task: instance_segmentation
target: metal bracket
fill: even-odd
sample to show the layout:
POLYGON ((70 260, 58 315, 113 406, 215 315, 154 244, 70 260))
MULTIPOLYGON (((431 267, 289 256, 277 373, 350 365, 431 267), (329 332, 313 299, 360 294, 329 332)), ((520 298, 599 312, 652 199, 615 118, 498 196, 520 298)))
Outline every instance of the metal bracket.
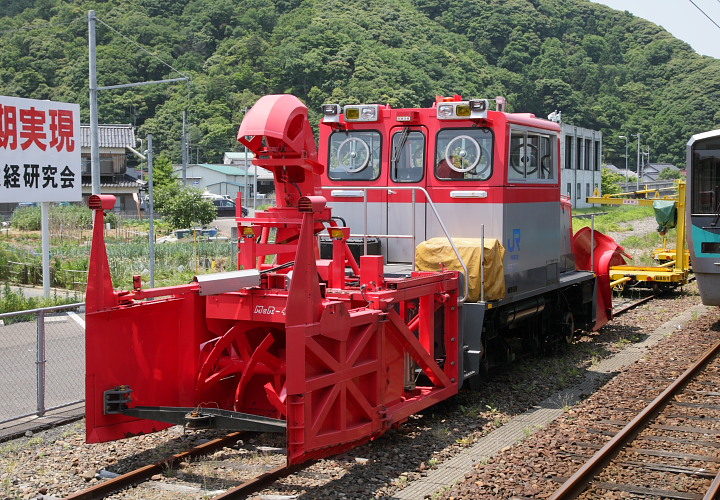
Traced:
POLYGON ((103 392, 104 407, 104 414, 108 415, 111 414, 121 414, 127 409, 128 405, 132 400, 131 395, 133 391, 129 386, 122 385, 110 390, 108 390, 103 392))
POLYGON ((286 421, 278 419, 214 408, 184 407, 163 407, 138 406, 124 409, 120 412, 128 416, 180 425, 188 429, 218 429, 238 431, 269 432, 285 432, 287 426, 286 421))

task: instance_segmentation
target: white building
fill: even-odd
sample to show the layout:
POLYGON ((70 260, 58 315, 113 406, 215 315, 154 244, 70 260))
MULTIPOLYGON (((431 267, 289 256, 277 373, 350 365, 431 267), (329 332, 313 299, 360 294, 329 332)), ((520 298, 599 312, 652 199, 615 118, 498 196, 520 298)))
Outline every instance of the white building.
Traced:
POLYGON ((561 192, 570 197, 574 208, 585 208, 593 206, 587 203, 587 197, 601 195, 602 145, 602 132, 562 123, 561 142, 562 171, 561 178, 561 192))
MULTIPOLYGON (((226 195, 233 199, 240 193, 244 199, 251 199, 255 190, 255 177, 257 177, 257 188, 258 198, 268 198, 274 191, 273 177, 272 172, 248 162, 247 171, 244 165, 224 164, 188 164, 186 170, 186 185, 200 188, 213 194, 226 195)), ((177 176, 181 179, 181 167, 176 167, 175 171, 177 176)))

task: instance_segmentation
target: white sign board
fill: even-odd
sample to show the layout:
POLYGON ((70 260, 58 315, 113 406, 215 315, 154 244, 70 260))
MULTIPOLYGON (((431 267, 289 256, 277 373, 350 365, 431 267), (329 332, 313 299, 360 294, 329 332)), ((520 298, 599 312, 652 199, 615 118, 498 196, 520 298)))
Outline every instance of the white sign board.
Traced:
POLYGON ((0 96, 0 202, 56 202, 81 200, 80 108, 78 104, 0 96))

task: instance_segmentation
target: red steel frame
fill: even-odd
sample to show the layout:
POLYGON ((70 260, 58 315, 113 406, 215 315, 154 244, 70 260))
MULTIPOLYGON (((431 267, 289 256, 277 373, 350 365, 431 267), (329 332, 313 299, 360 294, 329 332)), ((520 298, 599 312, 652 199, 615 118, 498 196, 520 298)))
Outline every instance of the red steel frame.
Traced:
POLYGON ((460 348, 458 306, 458 276, 456 272, 414 273, 408 278, 385 278, 382 256, 364 256, 358 267, 347 245, 348 229, 336 227, 323 198, 319 196, 319 170, 305 107, 292 96, 265 96, 247 116, 239 133, 241 141, 255 151, 260 163, 273 171, 279 195, 278 207, 239 222, 239 267, 263 269, 261 286, 201 297, 196 284, 147 290, 114 291, 103 239, 103 214, 115 204, 112 196, 91 196, 90 205, 96 211, 87 299, 86 371, 87 441, 101 442, 162 429, 169 424, 106 413, 103 392, 123 385, 132 388, 132 406, 216 407, 284 419, 287 423, 288 464, 292 464, 342 451, 374 438, 413 414, 457 393, 459 385, 458 358, 460 348), (318 234, 328 229, 333 240, 333 258, 329 261, 318 259, 318 234), (285 269, 272 269, 279 264, 289 264, 285 269), (346 277, 347 266, 354 272, 346 277))

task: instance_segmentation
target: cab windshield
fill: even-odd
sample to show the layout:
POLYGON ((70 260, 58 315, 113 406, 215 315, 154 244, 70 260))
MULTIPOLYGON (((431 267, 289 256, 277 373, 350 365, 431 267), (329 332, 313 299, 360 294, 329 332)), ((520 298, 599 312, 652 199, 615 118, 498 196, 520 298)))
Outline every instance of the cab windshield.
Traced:
POLYGON ((394 134, 392 138, 392 143, 390 163, 390 169, 391 179, 395 182, 418 182, 422 180, 424 175, 425 155, 425 135, 419 131, 412 131, 408 128, 404 128, 403 130, 394 134))
POLYGON ((435 162, 435 176, 441 180, 488 180, 492 174, 493 156, 493 134, 489 128, 470 128, 468 129, 445 129, 439 132, 437 136, 435 162))
POLYGON ((692 164, 692 188, 691 209, 693 214, 710 214, 715 215, 720 213, 720 137, 705 142, 697 143, 693 149, 692 164))
POLYGON ((381 142, 381 134, 377 131, 340 131, 333 133, 330 139, 330 143, 328 163, 328 177, 333 180, 350 180, 365 181, 378 179, 380 172, 381 142))

